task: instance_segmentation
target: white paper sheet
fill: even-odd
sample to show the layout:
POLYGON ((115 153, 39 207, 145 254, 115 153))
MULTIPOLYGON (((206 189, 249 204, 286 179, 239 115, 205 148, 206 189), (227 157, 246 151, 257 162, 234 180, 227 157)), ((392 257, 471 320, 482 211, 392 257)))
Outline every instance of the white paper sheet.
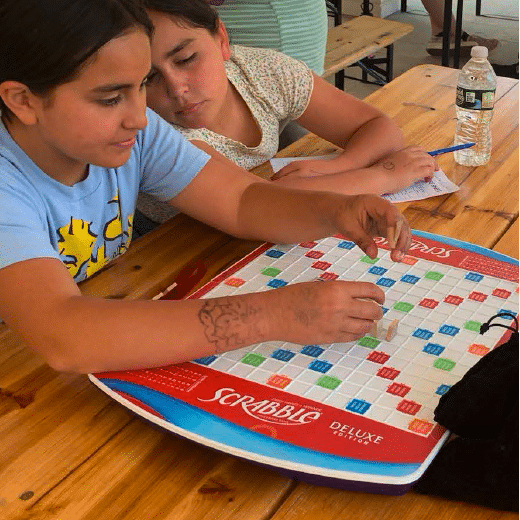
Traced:
MULTIPOLYGON (((441 195, 451 193, 459 190, 459 187, 450 180, 440 168, 434 175, 430 182, 419 181, 408 187, 398 192, 382 195, 382 197, 393 203, 413 201, 441 195)), ((284 158, 273 158, 270 160, 272 168, 276 172, 291 162, 298 160, 322 160, 334 157, 336 155, 331 155, 302 157, 284 158)))

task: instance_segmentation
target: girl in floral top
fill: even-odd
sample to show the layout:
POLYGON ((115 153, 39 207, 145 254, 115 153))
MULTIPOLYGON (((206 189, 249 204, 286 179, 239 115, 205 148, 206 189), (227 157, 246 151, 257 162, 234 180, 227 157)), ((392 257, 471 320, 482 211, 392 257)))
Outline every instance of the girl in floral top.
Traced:
MULTIPOLYGON (((212 7, 204 0, 143 0, 154 27, 152 42, 152 74, 147 87, 147 104, 196 145, 221 160, 225 158, 249 170, 269 159, 277 152, 280 132, 288 122, 295 120, 303 127, 342 148, 343 152, 333 159, 295 161, 281 169, 272 179, 288 187, 303 189, 332 191, 345 194, 373 193, 379 194, 397 191, 421 179, 431 176, 436 168, 435 160, 422 148, 417 146, 405 147, 402 132, 392 120, 375 108, 336 88, 312 72, 304 63, 273 50, 230 45, 225 28, 212 7)), ((172 213, 162 211, 153 199, 140 197, 138 208, 153 222, 165 221, 172 213)))

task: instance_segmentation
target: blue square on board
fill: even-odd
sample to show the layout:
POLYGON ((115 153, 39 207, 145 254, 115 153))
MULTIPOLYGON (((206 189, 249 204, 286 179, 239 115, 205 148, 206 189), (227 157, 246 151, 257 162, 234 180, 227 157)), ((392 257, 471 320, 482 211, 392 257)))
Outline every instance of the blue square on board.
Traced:
POLYGON ((338 243, 337 246, 344 249, 348 249, 349 250, 354 248, 355 247, 355 243, 350 241, 342 241, 338 243))
POLYGON ((217 356, 213 355, 212 356, 208 356, 196 359, 193 361, 199 364, 207 366, 211 364, 216 358, 217 360, 217 356))
POLYGON ((451 336, 455 336, 460 330, 460 329, 454 326, 444 324, 439 328, 439 332, 443 334, 451 336))
POLYGON ((266 285, 274 288, 278 288, 287 285, 287 282, 283 280, 274 278, 268 281, 266 285))
POLYGON ((433 332, 429 331, 430 330, 418 328, 413 332, 412 336, 422 339, 428 340, 429 339, 433 336, 433 332))
POLYGON ((468 272, 465 276, 465 279, 476 282, 480 282, 484 277, 481 274, 472 272, 468 272))
POLYGON ((418 282, 419 281, 419 277, 412 275, 407 274, 402 276, 401 281, 406 282, 404 283, 414 284, 418 282))
POLYGON ((376 285, 382 286, 385 287, 390 287, 394 285, 395 284, 395 280, 389 278, 385 278, 383 277, 376 281, 376 285))
POLYGON ((369 273, 378 275, 380 276, 384 274, 387 270, 386 268, 378 266, 372 266, 368 271, 369 273))
POLYGON ((370 408, 371 404, 363 400, 354 398, 350 400, 345 409, 359 414, 364 414, 370 408))
POLYGON ((283 254, 284 256, 284 252, 274 249, 270 249, 264 254, 267 256, 274 258, 280 258, 283 254))
POLYGON ((271 357, 278 360, 286 362, 291 360, 295 355, 296 354, 288 350, 279 349, 272 353, 271 357))
POLYGON ((443 395, 448 392, 448 391, 451 387, 451 385, 442 384, 436 389, 435 393, 442 396, 443 395))
POLYGON ((445 349, 445 347, 437 344, 432 343, 428 343, 423 347, 423 352, 437 356, 441 354, 445 349))
POLYGON ((499 319, 503 319, 504 320, 509 321, 513 320, 513 316, 515 316, 519 313, 508 309, 499 309, 496 314, 505 313, 509 315, 505 316, 498 316, 499 319))
POLYGON ((305 345, 301 351, 302 354, 307 355, 313 357, 317 357, 323 353, 324 349, 316 345, 305 345))
POLYGON ((325 361, 319 360, 315 359, 317 360, 312 361, 308 366, 309 369, 322 373, 326 373, 333 365, 325 361))

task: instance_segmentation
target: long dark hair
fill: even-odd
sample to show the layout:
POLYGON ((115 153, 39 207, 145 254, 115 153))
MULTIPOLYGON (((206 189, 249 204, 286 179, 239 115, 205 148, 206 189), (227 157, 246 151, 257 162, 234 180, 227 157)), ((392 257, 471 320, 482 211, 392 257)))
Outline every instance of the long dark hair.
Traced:
POLYGON ((216 34, 219 27, 219 19, 217 13, 209 4, 207 0, 142 0, 142 4, 147 10, 155 11, 169 15, 177 22, 183 23, 190 27, 207 29, 211 34, 216 34))
MULTIPOLYGON (((143 8, 134 0, 2 0, 0 4, 0 83, 10 80, 17 81, 25 85, 35 94, 43 96, 50 94, 55 87, 73 80, 90 57, 107 42, 135 27, 142 29, 150 36, 153 30, 152 25, 143 8)), ((9 117, 10 112, 0 97, 0 109, 5 116, 9 117)))

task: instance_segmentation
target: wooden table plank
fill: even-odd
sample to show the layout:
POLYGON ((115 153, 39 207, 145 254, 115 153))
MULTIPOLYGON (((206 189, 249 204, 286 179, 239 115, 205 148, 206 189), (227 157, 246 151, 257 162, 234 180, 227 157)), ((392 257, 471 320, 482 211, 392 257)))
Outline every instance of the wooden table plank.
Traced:
POLYGON ((433 199, 415 202, 408 205, 404 213, 412 226, 419 229, 453 237, 487 247, 492 248, 510 225, 518 216, 518 201, 514 198, 505 197, 504 193, 518 193, 518 133, 514 132, 498 146, 497 155, 507 157, 503 162, 497 160, 494 164, 472 169, 461 185, 460 191, 448 197, 439 198, 441 202, 434 206, 433 199))
POLYGON ((181 269, 188 263, 210 255, 232 239, 230 236, 180 213, 175 218, 160 226, 152 234, 148 234, 135 240, 127 252, 113 261, 104 269, 80 285, 85 294, 107 298, 126 299, 150 299, 171 284, 181 269))
POLYGON ((6 515, 1 518, 15 517, 64 479, 132 419, 130 413, 93 389, 86 377, 55 373, 45 365, 33 375, 32 383, 24 385, 24 393, 28 398, 25 406, 10 411, 0 417, 0 512, 6 515))
POLYGON ((409 33, 413 31, 413 26, 407 23, 398 22, 370 16, 358 16, 336 27, 329 28, 328 32, 323 77, 327 77, 372 54, 384 49, 409 33))
POLYGON ((279 509, 271 520, 315 520, 324 516, 344 520, 431 520, 446 519, 455 520, 514 520, 518 518, 517 514, 492 510, 474 505, 411 493, 398 497, 333 490, 324 487, 312 486, 301 483, 279 509))
POLYGON ((30 509, 31 518, 42 520, 56 519, 113 520, 123 518, 140 519, 189 520, 204 518, 263 520, 269 518, 294 484, 290 479, 282 477, 244 461, 206 449, 196 444, 152 428, 140 420, 133 420, 130 424, 98 450, 79 467, 32 505, 30 509))
MULTIPOLYGON (((413 67, 412 72, 408 71, 397 77, 391 82, 376 90, 366 97, 365 101, 376 106, 393 119, 400 114, 409 116, 402 119, 404 124, 406 120, 411 119, 424 112, 450 110, 454 107, 455 99, 455 92, 458 76, 458 70, 428 64, 413 67)), ((512 89, 518 86, 518 80, 509 78, 500 77, 497 85, 496 96, 497 108, 500 104, 502 97, 512 89)))
POLYGON ((519 222, 518 217, 500 239, 497 243, 493 249, 498 252, 517 259, 519 258, 519 222))

